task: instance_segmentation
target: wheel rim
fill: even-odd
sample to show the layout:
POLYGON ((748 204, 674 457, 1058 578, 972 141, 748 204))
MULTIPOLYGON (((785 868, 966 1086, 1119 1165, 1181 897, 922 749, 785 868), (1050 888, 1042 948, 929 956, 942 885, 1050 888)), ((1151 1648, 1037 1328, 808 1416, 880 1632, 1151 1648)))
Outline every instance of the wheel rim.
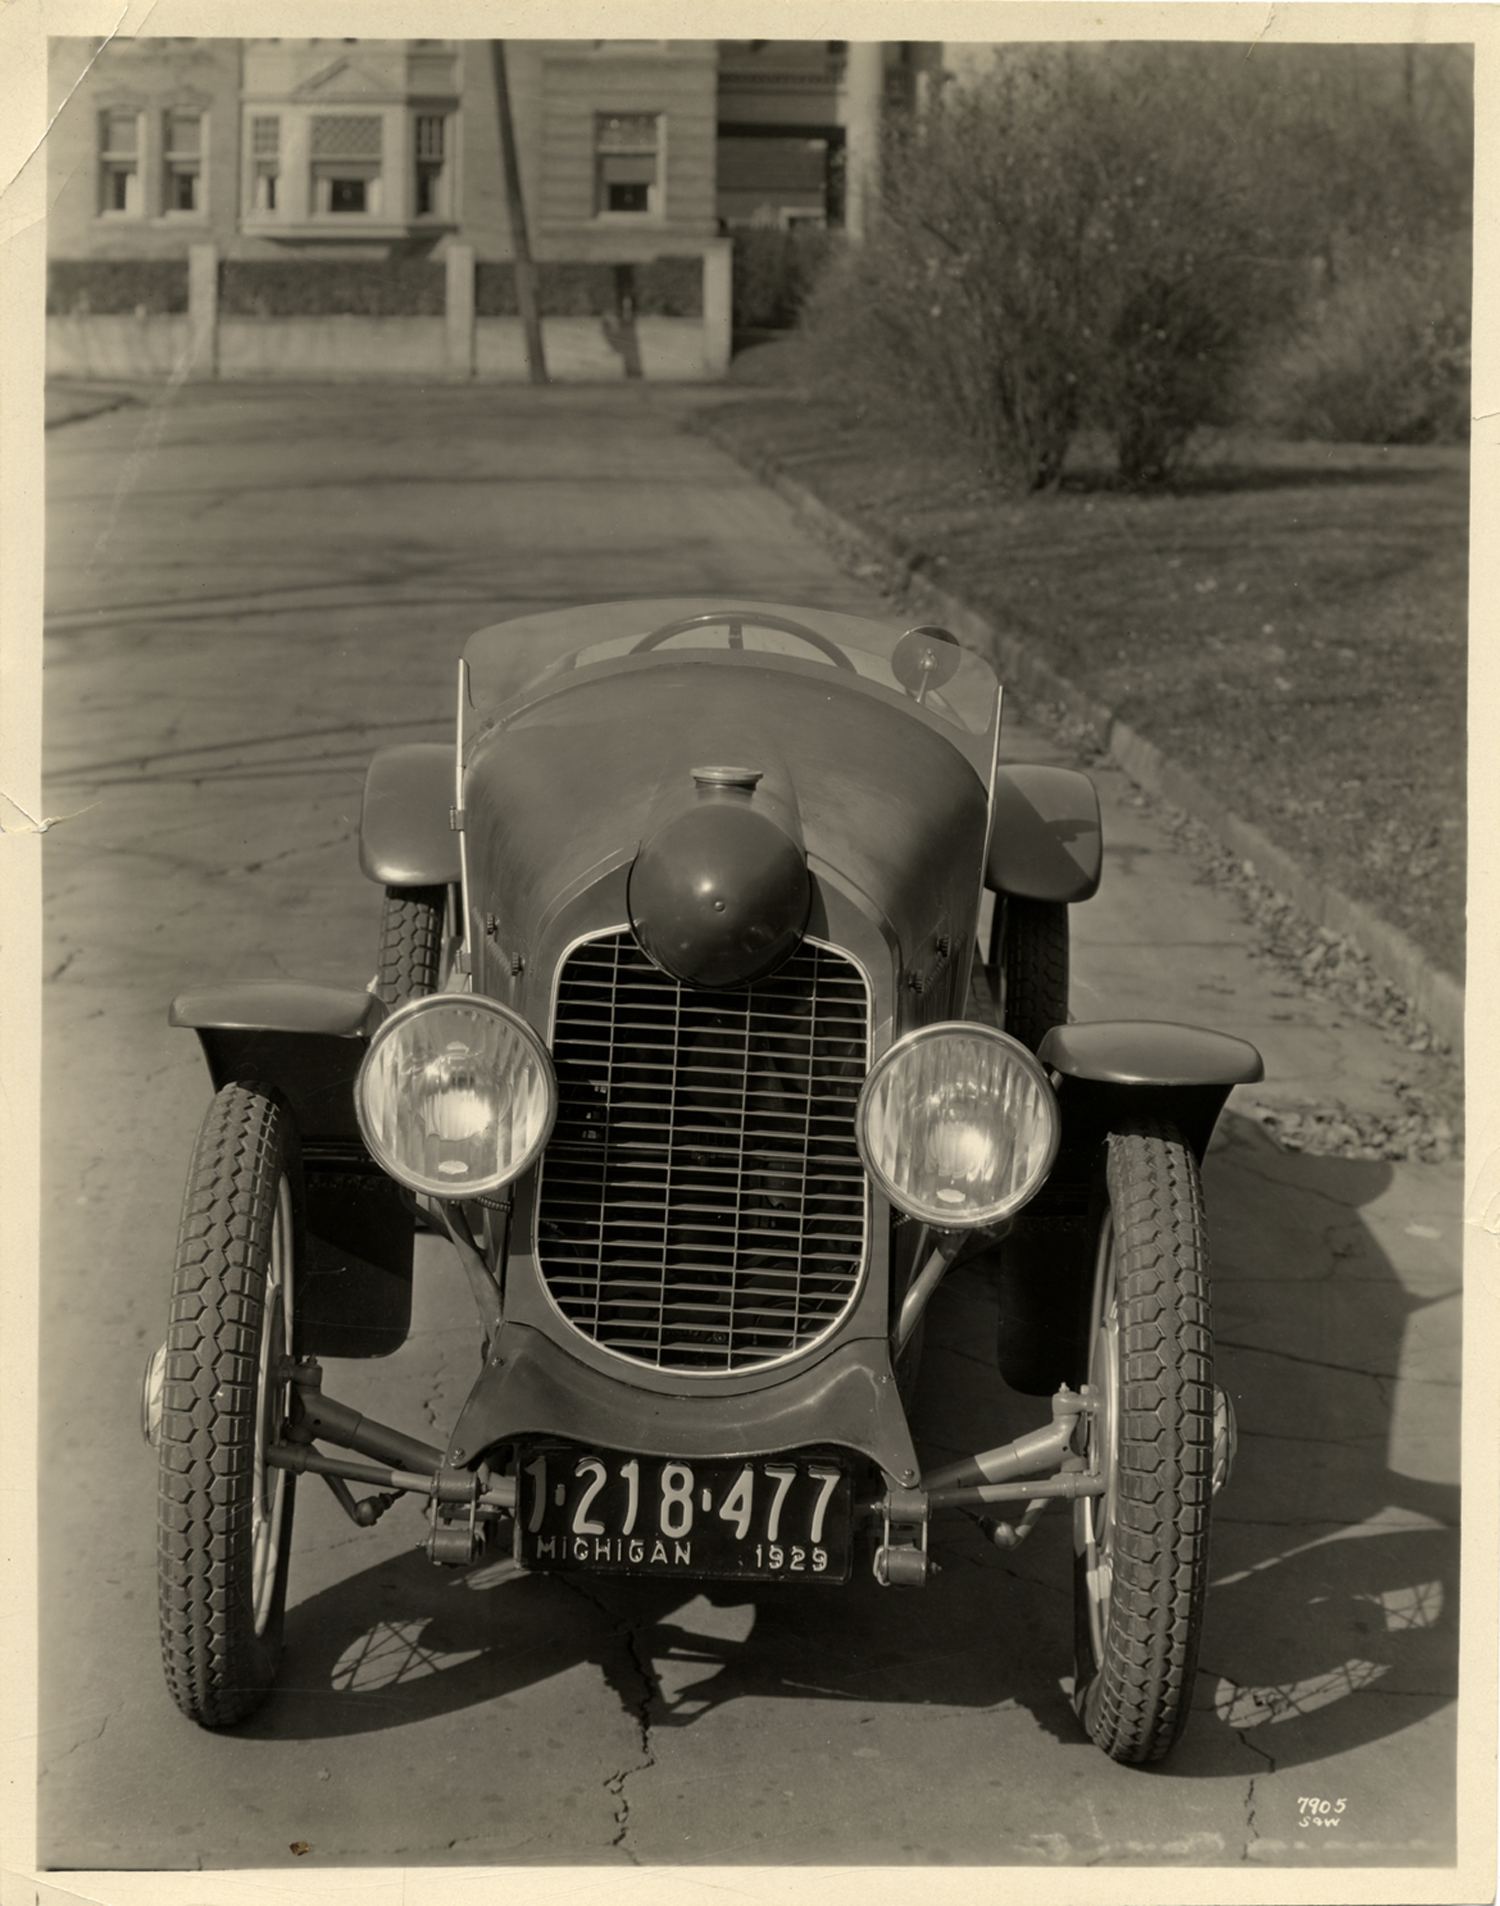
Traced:
POLYGON ((281 1362, 291 1354, 292 1290, 292 1216, 290 1183, 284 1173, 280 1180, 272 1228, 264 1294, 264 1326, 261 1337, 257 1386, 252 1509, 252 1587, 255 1633, 263 1633, 271 1615, 281 1548, 288 1473, 267 1463, 267 1451, 278 1438, 285 1409, 287 1387, 280 1377, 281 1362))
POLYGON ((1100 1236, 1091 1316, 1089 1386, 1092 1409, 1089 1443, 1090 1470, 1103 1475, 1105 1487, 1101 1495, 1079 1499, 1079 1518, 1090 1636, 1096 1664, 1102 1665, 1114 1574, 1118 1462, 1120 1326, 1114 1224, 1107 1215, 1100 1236))

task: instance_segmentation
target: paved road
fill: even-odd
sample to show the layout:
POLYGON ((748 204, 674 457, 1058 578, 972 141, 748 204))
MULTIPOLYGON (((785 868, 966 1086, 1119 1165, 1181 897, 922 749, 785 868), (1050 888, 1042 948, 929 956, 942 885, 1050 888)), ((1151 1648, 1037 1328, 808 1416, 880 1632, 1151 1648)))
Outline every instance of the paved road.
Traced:
MULTIPOLYGON (((1222 1371, 1241 1412, 1241 1468, 1220 1505, 1197 1713, 1169 1767, 1145 1774, 1112 1766, 1079 1736, 1067 1705, 1069 1537, 1060 1512, 1010 1557, 955 1529, 938 1543, 943 1573, 920 1594, 856 1585, 836 1596, 531 1580, 475 1596, 418 1556, 415 1510, 357 1533, 323 1491, 302 1488, 282 1690, 245 1728, 207 1736, 178 1718, 161 1685, 154 1630, 154 1468, 135 1431, 140 1365, 160 1336, 183 1168, 208 1093, 194 1041, 163 1021, 172 993, 201 978, 282 975, 360 984, 370 972, 379 896, 358 875, 354 847, 362 769, 374 745, 447 733, 457 651, 472 629, 509 613, 585 599, 723 589, 852 609, 877 606, 770 496, 680 422, 691 396, 661 391, 219 390, 75 422, 49 437, 48 812, 82 812, 47 835, 43 1450, 47 1461, 39 1822, 44 1865, 125 1868, 467 1863, 1424 1865, 1452 1858, 1457 1674, 1459 1169, 1285 1157, 1235 1108, 1208 1163, 1222 1371), (1336 1826, 1306 1827, 1308 1796, 1340 1806, 1336 1826)), ((1415 1062, 1250 961, 1231 905, 1199 884, 1117 775, 1105 772, 1107 883, 1077 920, 1076 1013, 1179 1016, 1244 1032, 1265 1049, 1275 1095, 1385 1101, 1415 1062)), ((927 1453, 998 1443, 1036 1416, 992 1378, 993 1298, 981 1264, 955 1275, 937 1305, 915 1420, 927 1453)), ((384 1366, 343 1366, 339 1393, 417 1431, 449 1422, 474 1369, 475 1335, 461 1281, 425 1241, 412 1341, 384 1366)), ((1013 753, 1054 759, 1049 743, 1016 728, 1013 753)))

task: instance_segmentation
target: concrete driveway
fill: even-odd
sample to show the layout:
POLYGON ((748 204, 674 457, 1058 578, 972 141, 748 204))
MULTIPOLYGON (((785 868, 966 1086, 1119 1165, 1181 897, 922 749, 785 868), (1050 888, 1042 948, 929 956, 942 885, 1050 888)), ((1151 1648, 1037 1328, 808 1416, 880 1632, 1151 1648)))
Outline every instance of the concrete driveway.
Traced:
MULTIPOLYGON (((881 605, 726 456, 680 426, 700 391, 217 388, 71 422, 49 436, 47 811, 76 815, 47 834, 42 1335, 46 1472, 38 1807, 42 1866, 99 1869, 581 1864, 1105 1867, 1108 1898, 1161 1898, 1130 1867, 1418 1868, 1416 1898, 1455 1855, 1459 1667, 1459 1329, 1461 1168, 1288 1156, 1233 1102, 1207 1164, 1221 1372, 1240 1412, 1241 1464, 1217 1506, 1213 1577, 1193 1722, 1166 1767, 1145 1773, 1111 1765, 1079 1735, 1068 1705, 1071 1549, 1060 1510, 1011 1556, 959 1528, 942 1535, 942 1575, 918 1595, 858 1585, 835 1597, 535 1579, 473 1596, 415 1554, 415 1511, 356 1532, 324 1491, 302 1486, 282 1688, 246 1727, 208 1736, 177 1717, 160 1683, 154 1612, 154 1467, 135 1430, 141 1362, 160 1336, 183 1170, 209 1091, 192 1036, 165 1027, 166 1002, 196 980, 272 975, 362 985, 372 969, 379 894, 358 875, 355 841, 363 766, 378 744, 446 735, 463 638, 499 616, 582 600, 720 590, 871 612, 881 605)), ((1264 1100, 1387 1103, 1414 1060, 1253 961, 1231 902, 1203 885, 1116 772, 1104 770, 1106 883, 1076 918, 1075 1016, 1171 1016, 1241 1032, 1266 1053, 1264 1100)), ((915 1422, 926 1453, 986 1446, 1041 1419, 992 1374, 994 1294, 982 1259, 956 1274, 936 1305, 915 1422)), ((418 1432, 452 1421, 478 1355, 467 1294, 427 1240, 411 1343, 386 1364, 343 1366, 335 1393, 418 1432)), ((1044 738, 1012 728, 1012 756, 1060 760, 1044 738)))

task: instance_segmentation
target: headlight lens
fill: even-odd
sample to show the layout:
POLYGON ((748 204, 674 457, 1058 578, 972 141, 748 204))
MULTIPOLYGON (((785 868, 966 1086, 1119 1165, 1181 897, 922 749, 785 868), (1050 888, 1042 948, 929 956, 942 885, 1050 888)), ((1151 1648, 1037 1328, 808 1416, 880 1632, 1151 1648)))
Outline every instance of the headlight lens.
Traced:
POLYGON ((864 1085, 857 1110, 857 1135, 864 1166, 896 1207, 938 1228, 965 1229, 996 1223, 1023 1205, 1040 1187, 1055 1158, 1060 1136, 1055 1099, 1038 1060, 1011 1036, 977 1022, 954 1022, 924 1027, 895 1043, 873 1068, 864 1085))
POLYGON ((355 1099, 360 1127, 371 1153, 384 1170, 410 1188, 439 1197, 460 1198, 498 1189, 521 1175, 536 1160, 552 1131, 557 1103, 555 1076, 548 1051, 530 1026, 507 1008, 480 996, 434 995, 408 1004, 386 1020, 375 1033, 356 1080, 355 1099))

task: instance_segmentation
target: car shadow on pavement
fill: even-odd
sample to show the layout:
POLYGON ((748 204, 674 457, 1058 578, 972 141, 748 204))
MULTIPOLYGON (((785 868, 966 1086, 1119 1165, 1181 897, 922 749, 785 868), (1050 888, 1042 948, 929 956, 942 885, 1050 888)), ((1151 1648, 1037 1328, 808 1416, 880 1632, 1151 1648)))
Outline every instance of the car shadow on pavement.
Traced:
MULTIPOLYGON (((1217 1374, 1237 1409, 1241 1443, 1234 1478, 1216 1504, 1213 1561, 1191 1743, 1216 1724, 1279 1768, 1303 1765, 1393 1734, 1456 1701, 1459 1682, 1460 1196, 1454 1170, 1283 1152, 1253 1121, 1231 1117, 1204 1173, 1215 1267, 1217 1374)), ((1179 1775, 1196 1772, 1192 1746, 1171 1764, 1179 1775)))
MULTIPOLYGON (((1163 1770, 1177 1777, 1213 1777, 1244 1768, 1247 1751, 1267 1769, 1298 1767, 1388 1736, 1457 1701, 1459 1618, 1459 1362, 1456 1180, 1422 1167, 1286 1153, 1250 1118, 1226 1116, 1204 1170, 1212 1264, 1217 1380, 1235 1404, 1240 1445, 1232 1479, 1215 1503, 1210 1576, 1193 1718, 1163 1770), (1446 1264, 1429 1240, 1442 1228, 1454 1242, 1446 1264), (1400 1240, 1399 1271, 1386 1245, 1400 1240)), ((915 1418, 925 1459, 943 1459, 974 1443, 991 1388, 994 1259, 978 1259, 934 1321, 915 1418)), ((1065 1676, 1072 1565, 1067 1513, 1050 1510, 1024 1548, 994 1560, 1055 1594, 1059 1615, 1044 1645, 1065 1676)), ((1080 1738, 1070 1705, 1055 1684, 1034 1711, 1039 1724, 1064 1741, 1080 1738)), ((1040 1405, 1003 1390, 1001 1441, 1041 1421, 1040 1405)))
MULTIPOLYGON (((1175 1777, 1213 1778, 1318 1761, 1401 1731, 1457 1697, 1458 1487, 1444 1478, 1457 1446, 1457 1345, 1420 1328, 1448 1308, 1441 1265, 1398 1273, 1362 1214, 1392 1190, 1391 1165, 1285 1154, 1249 1120, 1229 1119, 1205 1171, 1214 1259, 1219 1382, 1234 1396, 1241 1438, 1235 1474, 1218 1502, 1203 1648, 1191 1724, 1164 1769, 1175 1777)), ((642 1726, 684 1727, 736 1700, 821 1699, 847 1708, 1025 1708, 1058 1741, 1084 1744, 1071 1704, 1072 1560, 1068 1513, 1055 1506, 1020 1550, 1001 1552, 963 1515, 935 1522, 931 1546, 940 1571, 924 1590, 882 1590, 860 1569, 846 1588, 539 1575, 476 1594, 411 1552, 368 1568, 291 1607, 279 1691, 241 1733, 269 1738, 319 1738, 393 1729, 516 1694, 564 1671, 591 1663, 642 1726)), ((924 1461, 997 1444, 1045 1420, 1045 1402, 1006 1392, 995 1373, 993 1259, 980 1257, 953 1274, 934 1305, 913 1420, 924 1461)))
POLYGON ((593 1664, 629 1714, 652 1726, 683 1727, 740 1699, 822 1699, 867 1707, 885 1704, 1042 1707, 1059 1699, 1056 1676, 1064 1667, 1068 1615, 1054 1594, 1008 1578, 1001 1558, 982 1556, 987 1582, 969 1558, 951 1559, 923 1592, 882 1590, 863 1568, 845 1586, 533 1575, 478 1594, 409 1552, 346 1579, 290 1609, 282 1670, 273 1697, 237 1734, 270 1738, 324 1738, 402 1727, 460 1709, 501 1700, 584 1664, 593 1664))

